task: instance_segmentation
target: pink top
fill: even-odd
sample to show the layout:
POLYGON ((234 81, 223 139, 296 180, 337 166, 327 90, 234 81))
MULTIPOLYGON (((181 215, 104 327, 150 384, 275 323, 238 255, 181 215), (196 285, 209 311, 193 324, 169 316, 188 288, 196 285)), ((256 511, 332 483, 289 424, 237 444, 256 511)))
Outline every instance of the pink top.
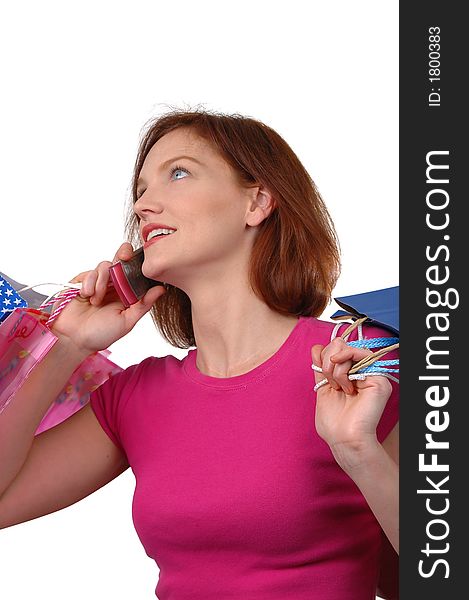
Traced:
MULTIPOLYGON (((247 373, 229 378, 215 378, 201 373, 196 366, 197 350, 191 350, 182 361, 172 356, 151 357, 113 376, 91 395, 90 403, 105 432, 126 454, 136 480, 132 511, 134 526, 148 556, 154 559, 160 571, 155 593, 159 600, 375 600, 382 531, 358 488, 335 461, 327 444, 317 435, 314 424, 315 412, 314 372, 311 368, 311 345, 329 343, 334 324, 311 317, 302 317, 278 351, 262 364, 247 373)), ((393 383, 393 391, 378 427, 378 439, 382 442, 398 420, 398 384, 393 383)), ((364 327, 365 337, 390 337, 391 333, 372 327, 364 327)), ((358 338, 355 330, 349 340, 358 338)))

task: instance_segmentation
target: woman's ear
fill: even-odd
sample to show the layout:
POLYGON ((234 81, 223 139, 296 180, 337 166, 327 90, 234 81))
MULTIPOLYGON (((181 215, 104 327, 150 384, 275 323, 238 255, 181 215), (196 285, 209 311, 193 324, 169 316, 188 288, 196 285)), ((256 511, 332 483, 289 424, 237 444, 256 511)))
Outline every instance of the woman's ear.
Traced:
POLYGON ((250 200, 246 217, 246 223, 251 226, 257 226, 271 214, 276 207, 276 203, 269 189, 261 185, 249 189, 250 196, 250 200))

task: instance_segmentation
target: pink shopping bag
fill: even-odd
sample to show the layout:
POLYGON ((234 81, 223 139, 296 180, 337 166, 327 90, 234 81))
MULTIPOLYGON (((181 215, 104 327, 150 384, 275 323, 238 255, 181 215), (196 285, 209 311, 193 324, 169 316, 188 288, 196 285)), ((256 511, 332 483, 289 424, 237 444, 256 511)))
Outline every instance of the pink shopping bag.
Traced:
MULTIPOLYGON (((45 324, 49 318, 50 314, 37 310, 17 307, 0 325, 0 413, 8 405, 17 390, 32 370, 43 358, 56 342, 57 338, 45 324)), ((36 435, 60 423, 80 409, 88 402, 91 392, 115 373, 122 371, 120 367, 108 359, 110 351, 106 350, 92 354, 80 364, 48 410, 35 433, 36 435)))

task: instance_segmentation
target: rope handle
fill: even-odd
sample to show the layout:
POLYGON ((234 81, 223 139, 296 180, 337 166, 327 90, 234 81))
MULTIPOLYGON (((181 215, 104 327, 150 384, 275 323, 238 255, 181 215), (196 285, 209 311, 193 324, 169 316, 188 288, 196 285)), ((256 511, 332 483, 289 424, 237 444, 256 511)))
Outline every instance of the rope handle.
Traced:
POLYGON ((58 301, 63 300, 55 310, 51 314, 45 325, 50 328, 53 322, 57 319, 60 314, 71 301, 80 293, 80 289, 73 288, 75 289, 68 289, 58 293, 57 295, 50 300, 43 303, 39 308, 45 308, 54 304, 58 301))
MULTIPOLYGON (((400 381, 391 373, 399 373, 399 369, 389 368, 393 365, 399 365, 399 359, 387 360, 383 361, 379 359, 389 352, 399 348, 398 338, 374 338, 367 340, 361 339, 351 342, 347 342, 348 346, 366 348, 381 347, 381 349, 367 356, 353 364, 348 373, 348 380, 362 380, 371 375, 384 376, 398 383, 400 381)), ((340 337, 345 341, 352 331, 357 328, 361 328, 362 324, 369 318, 366 316, 357 319, 352 323, 347 328, 340 337)), ((329 381, 327 379, 323 379, 313 387, 315 392, 329 381)), ((313 364, 310 366, 314 371, 323 373, 321 368, 313 364)))
POLYGON ((80 282, 75 283, 69 282, 67 283, 43 283, 26 286, 17 291, 18 293, 46 285, 51 286, 59 286, 63 289, 49 296, 39 307, 39 310, 53 305, 59 301, 63 300, 56 309, 51 314, 45 324, 46 326, 50 327, 67 305, 72 300, 79 294, 83 284, 80 282))

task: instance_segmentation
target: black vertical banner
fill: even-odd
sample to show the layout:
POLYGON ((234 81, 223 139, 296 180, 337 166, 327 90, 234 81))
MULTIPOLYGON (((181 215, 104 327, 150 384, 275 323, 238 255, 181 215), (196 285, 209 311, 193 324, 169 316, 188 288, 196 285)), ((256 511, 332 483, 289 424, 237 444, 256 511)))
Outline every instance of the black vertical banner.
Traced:
POLYGON ((466 219, 467 191, 462 188, 469 156, 466 149, 467 109, 463 109, 465 81, 467 77, 467 23, 462 14, 463 3, 429 1, 422 3, 400 3, 400 188, 401 404, 400 579, 400 600, 418 600, 447 599, 467 597, 469 569, 466 565, 466 544, 469 498, 465 481, 469 475, 469 428, 468 417, 469 389, 465 383, 469 374, 468 350, 469 324, 463 317, 466 304, 469 230, 466 219))

